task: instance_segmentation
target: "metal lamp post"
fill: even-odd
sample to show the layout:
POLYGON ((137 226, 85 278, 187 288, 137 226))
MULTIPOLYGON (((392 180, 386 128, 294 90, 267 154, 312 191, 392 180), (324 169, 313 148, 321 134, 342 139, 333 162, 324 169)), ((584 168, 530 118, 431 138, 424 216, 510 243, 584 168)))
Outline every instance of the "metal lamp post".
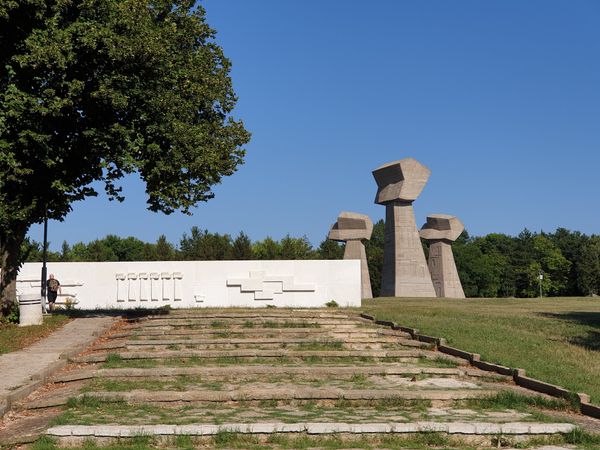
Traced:
POLYGON ((47 293, 46 291, 47 269, 47 225, 48 221, 46 216, 44 222, 43 250, 43 262, 41 272, 41 296, 42 312, 45 313, 46 311, 46 297, 47 293))

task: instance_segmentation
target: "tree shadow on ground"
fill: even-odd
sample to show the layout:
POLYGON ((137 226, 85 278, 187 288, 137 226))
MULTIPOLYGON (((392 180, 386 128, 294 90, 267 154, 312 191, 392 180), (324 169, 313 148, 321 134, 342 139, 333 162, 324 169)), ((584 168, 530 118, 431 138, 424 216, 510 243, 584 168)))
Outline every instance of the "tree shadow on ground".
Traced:
POLYGON ((568 340, 568 342, 585 348, 589 350, 600 351, 600 312, 595 312, 579 311, 573 312, 558 313, 539 313, 540 316, 562 320, 599 329, 597 330, 588 330, 587 335, 574 337, 568 340))
POLYGON ((151 315, 167 315, 171 312, 169 308, 160 307, 158 308, 139 308, 126 310, 110 309, 78 310, 80 309, 66 310, 62 309, 58 310, 54 310, 51 314, 56 315, 63 315, 72 318, 81 318, 104 317, 110 316, 111 317, 122 317, 128 319, 133 319, 145 317, 151 315))

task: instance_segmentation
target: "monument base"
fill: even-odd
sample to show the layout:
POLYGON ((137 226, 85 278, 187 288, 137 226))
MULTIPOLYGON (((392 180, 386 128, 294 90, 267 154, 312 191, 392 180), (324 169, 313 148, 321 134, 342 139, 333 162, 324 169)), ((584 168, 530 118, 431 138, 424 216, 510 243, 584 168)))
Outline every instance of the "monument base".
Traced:
POLYGON ((431 275, 434 288, 438 297, 457 298, 466 298, 459 278, 450 243, 441 240, 439 241, 433 241, 430 246, 429 256, 429 260, 428 264, 431 275))
POLYGON ((436 297, 432 281, 423 250, 419 233, 416 226, 413 209, 412 202, 394 201, 386 204, 385 243, 382 275, 381 296, 412 297, 436 297))
POLYGON ((348 240, 346 243, 344 255, 344 259, 359 259, 361 263, 361 298, 366 299, 373 298, 367 261, 365 248, 363 243, 359 240, 348 240))

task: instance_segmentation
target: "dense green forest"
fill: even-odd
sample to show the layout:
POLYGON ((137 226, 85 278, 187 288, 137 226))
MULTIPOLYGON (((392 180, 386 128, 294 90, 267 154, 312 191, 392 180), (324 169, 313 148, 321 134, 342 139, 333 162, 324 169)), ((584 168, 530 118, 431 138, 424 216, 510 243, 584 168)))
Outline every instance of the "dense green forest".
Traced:
MULTIPOLYGON (((576 231, 559 228, 553 233, 522 231, 517 237, 494 233, 481 237, 470 237, 466 230, 452 246, 465 293, 469 297, 534 297, 539 295, 539 275, 543 274, 542 287, 545 296, 596 295, 600 290, 600 235, 589 236, 576 231)), ((161 235, 155 243, 147 243, 133 237, 122 238, 112 235, 89 243, 63 244, 60 252, 49 252, 48 261, 129 261, 188 260, 308 259, 342 259, 344 248, 342 244, 325 239, 315 249, 306 237, 296 238, 289 235, 278 241, 268 237, 263 240, 253 242, 242 232, 235 238, 227 234, 212 233, 194 226, 189 233, 184 233, 177 246, 169 242, 161 235)), ((378 296, 383 258, 384 222, 380 221, 375 224, 371 240, 365 242, 374 296, 378 296)), ((23 247, 24 261, 42 261, 42 244, 27 239, 23 247)))

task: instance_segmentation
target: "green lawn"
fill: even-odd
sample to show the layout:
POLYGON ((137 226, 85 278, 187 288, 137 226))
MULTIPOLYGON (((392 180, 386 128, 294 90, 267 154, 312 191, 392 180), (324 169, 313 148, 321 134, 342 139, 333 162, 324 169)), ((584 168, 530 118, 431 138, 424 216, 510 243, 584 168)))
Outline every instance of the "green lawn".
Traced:
POLYGON ((0 324, 0 354, 11 352, 24 348, 36 342, 40 339, 50 334, 70 320, 67 316, 60 314, 44 316, 44 321, 42 325, 35 325, 24 327, 20 327, 15 324, 0 324))
POLYGON ((381 320, 390 320, 404 326, 417 328, 425 334, 446 338, 451 346, 481 354, 483 360, 525 369, 528 375, 576 391, 590 394, 594 403, 600 404, 600 298, 580 298, 514 299, 417 299, 381 298, 363 301, 363 310, 381 320))

